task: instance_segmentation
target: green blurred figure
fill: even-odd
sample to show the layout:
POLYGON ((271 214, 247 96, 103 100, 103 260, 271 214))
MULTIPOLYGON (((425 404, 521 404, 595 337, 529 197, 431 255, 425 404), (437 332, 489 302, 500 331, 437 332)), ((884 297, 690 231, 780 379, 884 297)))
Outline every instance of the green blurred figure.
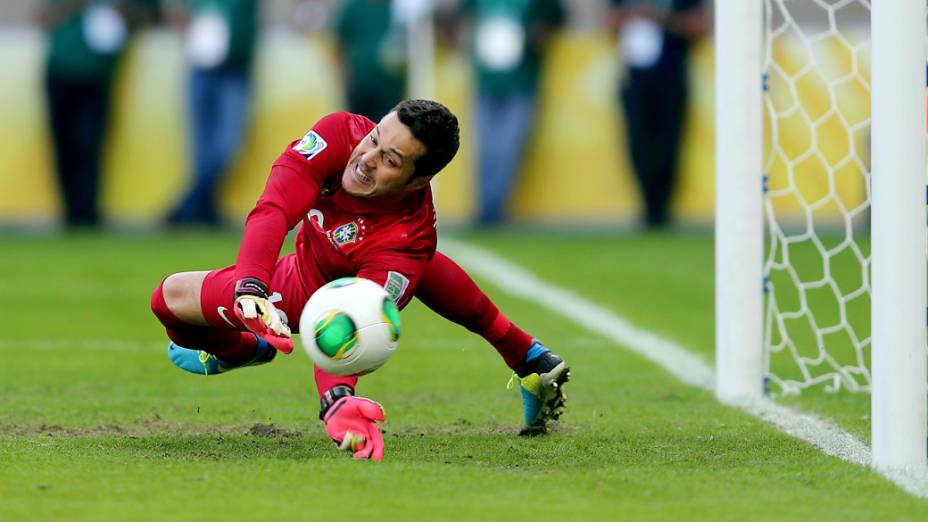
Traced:
POLYGON ((217 198, 219 185, 241 146, 248 125, 252 85, 251 75, 259 29, 259 0, 187 0, 185 13, 179 17, 185 27, 188 59, 188 76, 187 91, 192 178, 187 191, 169 215, 167 220, 170 225, 216 226, 221 224, 217 198))
POLYGON ((103 143, 110 110, 112 89, 118 65, 133 31, 142 23, 153 20, 157 12, 157 0, 45 0, 39 14, 41 24, 48 33, 48 52, 45 71, 45 87, 50 127, 57 175, 64 205, 66 223, 70 226, 97 226, 100 221, 98 198, 103 143))
POLYGON ((561 0, 462 0, 461 11, 464 16, 472 19, 473 33, 473 52, 477 75, 476 117, 479 155, 479 190, 480 206, 477 223, 482 226, 493 226, 503 222, 525 148, 535 121, 538 94, 543 58, 552 34, 564 23, 565 13, 561 0))
POLYGON ((393 14, 390 0, 347 0, 337 18, 335 28, 345 85, 348 111, 365 116, 377 122, 406 96, 406 66, 405 33, 393 14))

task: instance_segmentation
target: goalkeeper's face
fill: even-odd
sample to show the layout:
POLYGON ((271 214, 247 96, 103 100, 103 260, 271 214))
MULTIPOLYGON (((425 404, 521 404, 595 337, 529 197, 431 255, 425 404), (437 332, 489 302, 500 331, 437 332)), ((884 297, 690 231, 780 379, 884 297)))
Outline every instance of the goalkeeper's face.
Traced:
POLYGON ((391 112, 380 121, 377 125, 354 149, 342 176, 342 187, 348 193, 354 196, 368 198, 394 196, 421 189, 428 183, 428 178, 413 178, 416 160, 425 152, 425 146, 413 136, 409 128, 401 122, 395 112, 391 112))

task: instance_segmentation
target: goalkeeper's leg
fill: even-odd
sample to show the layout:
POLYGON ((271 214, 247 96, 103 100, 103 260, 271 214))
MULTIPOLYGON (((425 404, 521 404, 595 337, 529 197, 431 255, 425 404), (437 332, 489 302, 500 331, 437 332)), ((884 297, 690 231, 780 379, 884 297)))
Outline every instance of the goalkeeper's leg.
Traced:
POLYGON ((151 302, 152 311, 165 327, 171 341, 168 345, 168 357, 174 365, 189 372, 205 375, 213 375, 241 367, 266 363, 274 358, 276 351, 251 332, 234 329, 230 324, 225 328, 209 325, 198 305, 201 297, 201 290, 207 272, 189 272, 168 276, 153 292, 151 302), (173 306, 169 305, 165 294, 169 295, 173 306))
POLYGON ((440 252, 436 252, 432 260, 427 266, 415 295, 420 300, 438 314, 484 337, 498 352, 509 367, 515 370, 525 357, 534 340, 531 336, 509 320, 483 292, 461 267, 440 252))
POLYGON ((523 433, 540 433, 546 430, 548 421, 556 420, 562 412, 566 398, 562 386, 569 378, 569 370, 563 360, 508 319, 454 260, 437 251, 435 256, 426 268, 416 295, 427 306, 442 316, 482 336, 493 345, 508 365, 519 376, 523 399, 525 426, 523 433))

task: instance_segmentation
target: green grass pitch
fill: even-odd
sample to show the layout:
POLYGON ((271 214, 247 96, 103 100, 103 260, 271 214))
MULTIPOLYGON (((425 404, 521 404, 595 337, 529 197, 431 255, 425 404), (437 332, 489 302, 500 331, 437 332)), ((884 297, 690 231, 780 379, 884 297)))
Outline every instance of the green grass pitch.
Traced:
MULTIPOLYGON (((559 316, 485 286, 506 314, 568 359, 573 371, 568 409, 557 431, 545 437, 518 438, 521 410, 517 391, 506 389, 509 372, 495 352, 478 337, 413 303, 404 312, 401 348, 386 366, 361 380, 359 391, 386 406, 386 458, 382 463, 356 462, 334 448, 319 423, 310 363, 300 350, 269 365, 203 379, 174 369, 165 357, 165 334, 147 308, 150 292, 167 272, 222 267, 235 258, 236 235, 83 235, 40 237, 0 237, 0 285, 4 290, 0 336, 0 520, 525 520, 925 520, 928 502, 914 498, 869 470, 832 458, 744 413, 718 404, 710 393, 685 386, 659 368, 559 316)), ((708 235, 547 235, 510 232, 458 236, 521 264, 552 283, 565 286, 642 326, 675 340, 711 361, 713 345, 712 242, 708 235)), ((864 439, 868 428, 866 396, 812 394, 788 402, 829 418, 864 439)))

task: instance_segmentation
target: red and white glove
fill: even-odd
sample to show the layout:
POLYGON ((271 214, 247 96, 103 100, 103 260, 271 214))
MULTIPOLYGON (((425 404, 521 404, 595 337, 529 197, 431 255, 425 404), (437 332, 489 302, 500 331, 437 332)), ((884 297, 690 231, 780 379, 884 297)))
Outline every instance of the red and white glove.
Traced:
POLYGON ((352 451, 355 459, 369 459, 377 461, 382 461, 384 454, 384 442, 377 421, 385 422, 385 415, 382 406, 378 403, 369 399, 347 395, 342 395, 324 411, 323 416, 326 432, 335 442, 341 451, 352 451))
POLYGON ((262 282, 253 278, 246 278, 236 282, 234 311, 236 315, 248 329, 260 337, 277 350, 288 355, 295 348, 290 329, 281 319, 281 314, 267 298, 267 286, 262 282))

